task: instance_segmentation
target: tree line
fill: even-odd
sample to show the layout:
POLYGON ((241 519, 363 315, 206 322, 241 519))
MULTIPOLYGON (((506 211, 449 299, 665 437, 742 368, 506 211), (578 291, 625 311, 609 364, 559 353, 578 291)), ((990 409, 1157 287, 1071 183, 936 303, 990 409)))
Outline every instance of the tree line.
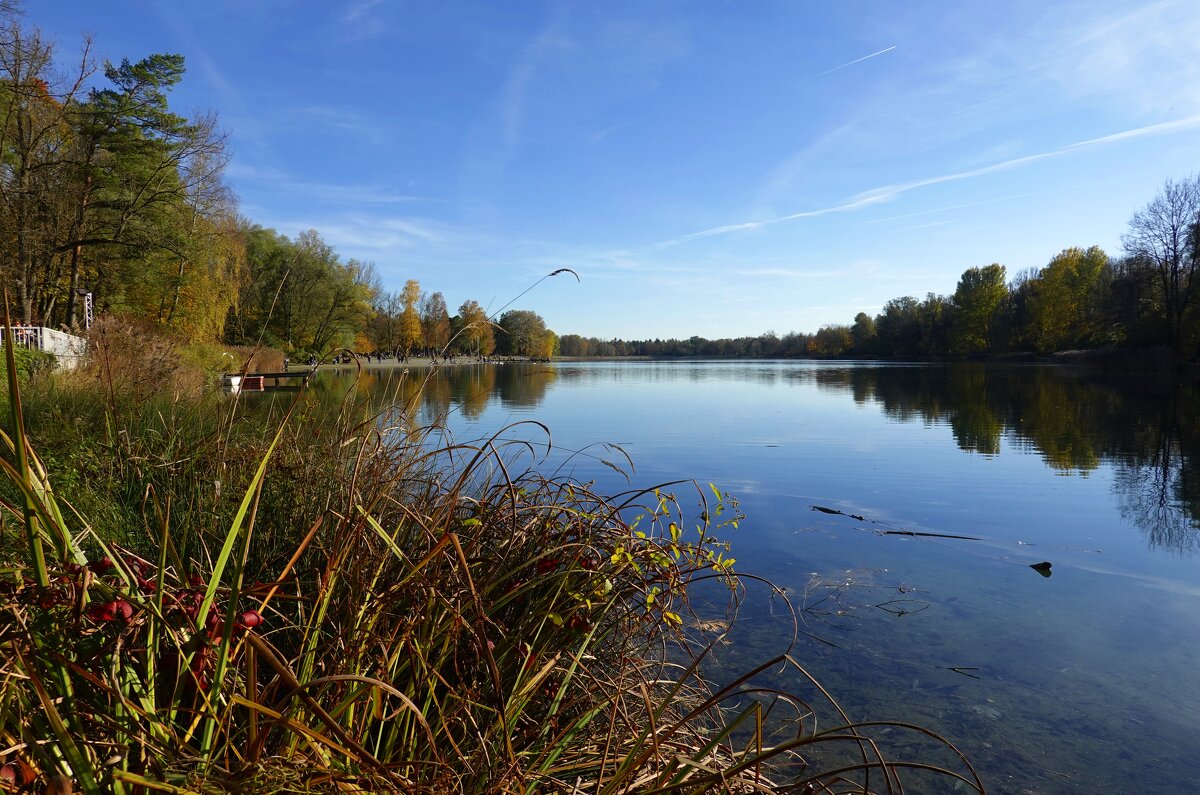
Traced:
POLYGON ((313 229, 291 239, 241 216, 222 174, 228 158, 227 138, 212 114, 185 117, 169 108, 170 93, 186 73, 182 55, 156 53, 136 62, 97 63, 86 40, 80 57, 66 68, 56 61, 54 44, 22 26, 12 4, 0 2, 0 278, 11 291, 22 322, 74 330, 83 324, 83 296, 90 294, 96 311, 145 320, 197 341, 271 345, 293 355, 321 356, 340 347, 366 352, 533 356, 946 357, 1120 346, 1167 346, 1186 358, 1200 354, 1200 174, 1167 183, 1153 200, 1133 215, 1116 258, 1097 247, 1064 249, 1044 266, 1009 275, 998 263, 964 270, 953 294, 894 297, 874 316, 861 312, 849 324, 832 324, 809 333, 718 339, 624 340, 554 334, 535 311, 513 310, 494 318, 476 301, 467 299, 452 316, 441 292, 424 293, 414 279, 398 291, 385 291, 373 263, 342 259, 313 229))
POLYGON ((1011 353, 1040 353, 1117 346, 1135 347, 1166 346, 1185 358, 1200 355, 1200 178, 1199 174, 1176 181, 1169 179, 1156 197, 1134 214, 1124 235, 1122 256, 1112 257, 1098 246, 1065 248, 1042 267, 1024 270, 1009 278, 1005 266, 996 263, 964 270, 952 295, 905 296, 889 300, 875 317, 861 311, 850 324, 831 324, 811 333, 767 334, 731 339, 604 340, 569 334, 560 337, 560 353, 571 356, 837 357, 846 356, 915 357, 950 357, 1011 353))
POLYGON ((465 300, 451 317, 442 293, 424 294, 414 279, 397 292, 385 291, 372 263, 343 259, 312 229, 291 239, 239 215, 236 199, 223 178, 229 143, 214 114, 187 117, 170 109, 170 93, 186 74, 183 56, 155 53, 138 61, 98 62, 87 39, 79 58, 66 66, 56 58, 55 45, 34 29, 23 27, 15 3, 0 2, 0 282, 10 290, 18 319, 29 324, 80 331, 84 324, 84 297, 90 294, 95 312, 146 321, 195 341, 270 345, 292 354, 321 356, 339 347, 364 352, 547 356, 556 352, 557 338, 537 313, 511 309, 495 319, 475 300, 465 300))

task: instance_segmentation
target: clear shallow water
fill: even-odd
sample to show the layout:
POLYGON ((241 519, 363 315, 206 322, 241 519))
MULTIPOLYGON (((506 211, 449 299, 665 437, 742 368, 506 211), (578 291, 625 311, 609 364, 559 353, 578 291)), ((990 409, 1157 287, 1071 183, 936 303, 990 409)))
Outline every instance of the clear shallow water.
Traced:
MULTIPOLYGON (((737 496, 748 519, 728 533, 741 570, 768 577, 801 608, 807 633, 792 651, 855 718, 904 720, 924 725, 952 739, 976 764, 992 792, 1191 792, 1200 788, 1200 530, 1200 393, 1143 377, 1117 381, 1052 367, 769 362, 632 362, 458 368, 445 371, 426 387, 416 413, 420 422, 442 417, 461 441, 485 437, 512 423, 535 419, 550 428, 553 447, 535 462, 614 492, 682 479, 715 484, 737 496), (603 462, 624 463, 605 443, 620 445, 637 466, 627 482, 603 462), (974 541, 879 534, 880 529, 973 536, 974 541), (863 516, 867 521, 815 512, 813 504, 863 516), (1028 564, 1051 560, 1054 575, 1043 579, 1028 564)), ((765 590, 752 591, 730 645, 718 651, 720 663, 739 670, 784 650, 790 632, 765 590)), ((367 371, 355 388, 396 395, 396 371, 367 371)), ((505 434, 546 441, 540 430, 524 424, 505 434)), ((332 393, 349 381, 322 373, 332 393)))

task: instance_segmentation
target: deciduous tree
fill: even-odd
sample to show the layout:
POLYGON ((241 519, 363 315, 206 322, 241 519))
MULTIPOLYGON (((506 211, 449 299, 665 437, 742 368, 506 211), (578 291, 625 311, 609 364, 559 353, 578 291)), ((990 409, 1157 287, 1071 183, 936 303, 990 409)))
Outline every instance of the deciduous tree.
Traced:
POLYGON ((1147 264, 1154 272, 1168 342, 1179 349, 1183 340, 1184 324, 1200 293, 1200 173, 1178 181, 1168 180, 1157 196, 1131 218, 1128 231, 1122 238, 1123 245, 1130 256, 1147 264))
POLYGON ((527 310, 510 310, 502 314, 498 322, 500 333, 497 343, 497 350, 503 354, 522 356, 541 356, 544 349, 544 338, 547 330, 543 319, 535 312, 527 310))
POLYGON ((1036 287, 1030 308, 1036 346, 1040 351, 1056 351, 1102 341, 1102 333, 1100 311, 1102 300, 1101 293, 1110 277, 1108 256, 1097 245, 1085 250, 1076 247, 1065 249, 1053 258, 1037 277, 1036 287))
POLYGON ((993 348, 993 326, 996 315, 1007 295, 1005 267, 996 263, 983 267, 974 267, 965 271, 959 281, 954 296, 955 316, 952 347, 955 352, 962 353, 986 352, 993 348))
POLYGON ((855 317, 852 329, 853 347, 856 352, 860 354, 872 352, 876 337, 876 330, 875 321, 864 312, 860 312, 855 317))
POLYGON ((435 292, 420 301, 420 316, 422 332, 426 346, 436 353, 444 351, 450 341, 451 331, 450 318, 443 294, 439 292, 435 292))
POLYGON ((407 355, 420 348, 423 340, 418 304, 421 299, 420 283, 416 280, 407 280, 402 295, 403 308, 400 319, 399 330, 399 341, 401 349, 407 355))
POLYGON ((495 349, 496 345, 492 324, 485 310, 475 300, 467 300, 459 307, 455 332, 455 338, 460 349, 467 354, 489 356, 495 349))
POLYGON ((9 21, 0 37, 0 165, 0 277, 14 288, 22 321, 45 320, 60 295, 54 280, 63 265, 60 248, 68 223, 63 198, 69 191, 69 146, 71 132, 68 108, 75 103, 90 69, 86 46, 78 70, 66 82, 55 78, 53 46, 36 31, 26 33, 14 19, 9 21))

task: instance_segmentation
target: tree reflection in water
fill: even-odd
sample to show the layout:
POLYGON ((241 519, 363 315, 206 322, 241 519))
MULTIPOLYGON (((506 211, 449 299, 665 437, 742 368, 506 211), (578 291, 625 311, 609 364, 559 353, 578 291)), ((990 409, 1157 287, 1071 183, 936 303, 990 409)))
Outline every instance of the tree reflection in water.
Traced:
MULTIPOLYGON (((638 376, 660 379, 744 379, 751 376, 785 384, 814 383, 819 389, 847 393, 859 405, 876 404, 893 421, 947 425, 960 449, 976 455, 1000 456, 1004 445, 1038 453, 1046 465, 1059 472, 1085 477, 1106 463, 1114 468, 1113 488, 1123 519, 1143 531, 1150 546, 1189 555, 1200 550, 1200 390, 1195 383, 1179 385, 1166 376, 1151 374, 1106 375, 1080 367, 970 363, 917 365, 868 364, 764 367, 753 362, 718 368, 656 367, 638 376)), ((313 400, 338 405, 350 388, 376 409, 401 405, 410 421, 428 427, 457 411, 470 420, 481 416, 492 401, 500 401, 508 411, 540 406, 550 386, 560 377, 567 383, 590 379, 618 381, 629 374, 619 367, 606 369, 529 365, 462 365, 429 371, 392 369, 321 373, 313 400)))
MULTIPOLYGON (((1200 549, 1200 506, 1196 460, 1197 451, 1194 445, 1185 451, 1184 440, 1187 436, 1179 420, 1179 412, 1173 407, 1163 413, 1161 424, 1156 428, 1145 428, 1139 435, 1140 446, 1118 461, 1115 469, 1114 486, 1119 511, 1124 519, 1142 530, 1151 548, 1162 548, 1190 556, 1200 549)), ((1190 426, 1194 442, 1195 425, 1190 426)))
POLYGON ((797 378, 811 378, 820 388, 850 392, 857 403, 877 403, 886 415, 898 421, 949 425, 961 450, 982 455, 1000 455, 1001 440, 1038 453, 1050 468, 1084 477, 1106 462, 1114 467, 1113 487, 1123 519, 1144 532, 1149 546, 1192 555, 1200 549, 1200 391, 1195 384, 1176 384, 1161 374, 1114 375, 1056 366, 1011 366, 964 363, 951 365, 855 366, 798 371, 797 378))
POLYGON ((526 408, 537 406, 544 400, 547 389, 556 377, 555 368, 545 365, 481 365, 472 363, 433 369, 412 367, 359 368, 345 367, 320 371, 314 380, 310 399, 331 407, 342 404, 351 388, 369 409, 380 411, 394 408, 401 411, 412 421, 422 426, 440 425, 448 415, 460 411, 468 420, 480 417, 495 398, 509 407, 526 408))

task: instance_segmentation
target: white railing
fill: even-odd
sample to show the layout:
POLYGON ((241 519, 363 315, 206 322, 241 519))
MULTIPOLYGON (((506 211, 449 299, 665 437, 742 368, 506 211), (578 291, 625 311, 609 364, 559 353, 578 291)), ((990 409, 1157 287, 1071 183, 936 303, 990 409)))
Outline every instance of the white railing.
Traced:
MULTIPOLYGON (((54 354, 59 368, 72 369, 80 365, 86 356, 87 343, 84 338, 45 327, 25 326, 13 326, 13 332, 18 346, 48 352, 54 354)), ((0 335, 0 346, 7 340, 7 335, 0 335)))

